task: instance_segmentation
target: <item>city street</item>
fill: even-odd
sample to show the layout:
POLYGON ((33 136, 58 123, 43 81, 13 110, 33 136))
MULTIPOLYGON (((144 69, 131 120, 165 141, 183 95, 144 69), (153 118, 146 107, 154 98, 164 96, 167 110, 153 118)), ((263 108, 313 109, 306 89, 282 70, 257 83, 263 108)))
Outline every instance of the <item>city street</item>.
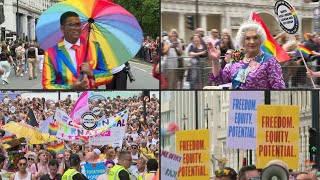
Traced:
MULTIPOLYGON (((156 79, 152 77, 152 64, 150 63, 146 63, 142 62, 139 60, 132 60, 131 62, 130 60, 131 70, 133 75, 136 80, 131 83, 128 79, 128 89, 159 89, 159 81, 156 79)), ((10 84, 4 85, 3 85, 1 81, 0 88, 3 89, 42 89, 41 78, 41 74, 42 73, 38 72, 38 78, 33 80, 29 80, 28 78, 28 74, 24 74, 24 76, 22 77, 17 77, 14 73, 13 68, 12 70, 9 79, 10 84)), ((105 87, 101 86, 103 87, 99 87, 99 89, 105 89, 105 87)))

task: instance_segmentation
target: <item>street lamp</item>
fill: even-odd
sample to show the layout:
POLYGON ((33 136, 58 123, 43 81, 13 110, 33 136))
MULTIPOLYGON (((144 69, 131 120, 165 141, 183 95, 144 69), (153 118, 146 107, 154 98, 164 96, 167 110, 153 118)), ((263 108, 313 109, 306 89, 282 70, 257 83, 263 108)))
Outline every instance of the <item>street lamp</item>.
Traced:
POLYGON ((204 108, 206 120, 207 125, 206 123, 207 127, 205 128, 209 129, 208 120, 208 111, 211 111, 212 109, 208 107, 208 103, 207 102, 206 106, 205 110, 204 108))
POLYGON ((184 115, 186 114, 183 114, 183 118, 182 119, 184 123, 184 130, 186 130, 186 121, 189 119, 184 115))

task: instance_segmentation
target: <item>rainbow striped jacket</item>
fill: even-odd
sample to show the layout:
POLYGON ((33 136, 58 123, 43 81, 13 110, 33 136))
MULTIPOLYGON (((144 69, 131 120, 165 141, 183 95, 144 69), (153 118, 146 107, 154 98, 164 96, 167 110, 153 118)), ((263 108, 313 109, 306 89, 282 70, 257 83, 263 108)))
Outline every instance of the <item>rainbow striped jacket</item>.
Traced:
MULTIPOLYGON (((80 74, 79 70, 75 69, 71 59, 67 50, 64 44, 64 39, 61 39, 59 43, 55 46, 46 50, 44 57, 42 79, 43 89, 71 89, 71 86, 76 79, 79 78, 80 74)), ((99 44, 96 42, 91 41, 89 44, 88 54, 87 58, 93 71, 94 75, 94 82, 93 86, 97 87, 101 85, 108 84, 112 81, 112 74, 107 67, 106 61, 101 51, 99 44)), ((80 58, 80 65, 83 61, 85 52, 86 42, 82 37, 80 40, 80 58)))

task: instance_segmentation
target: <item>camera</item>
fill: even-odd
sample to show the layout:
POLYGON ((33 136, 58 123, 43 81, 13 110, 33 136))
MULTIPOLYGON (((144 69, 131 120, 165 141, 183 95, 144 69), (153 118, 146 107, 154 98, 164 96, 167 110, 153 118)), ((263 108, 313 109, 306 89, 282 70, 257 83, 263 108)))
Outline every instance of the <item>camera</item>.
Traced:
POLYGON ((131 68, 129 63, 127 63, 129 62, 125 63, 125 71, 131 83, 134 81, 135 81, 135 79, 131 71, 131 68))

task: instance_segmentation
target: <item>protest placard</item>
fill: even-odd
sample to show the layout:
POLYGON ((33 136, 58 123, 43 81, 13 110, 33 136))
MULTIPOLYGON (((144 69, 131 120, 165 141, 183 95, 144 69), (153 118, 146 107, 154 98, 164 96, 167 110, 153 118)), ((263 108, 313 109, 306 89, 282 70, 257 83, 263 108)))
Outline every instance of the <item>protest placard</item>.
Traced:
POLYGON ((176 153, 181 154, 183 158, 181 166, 178 173, 178 180, 191 180, 195 179, 200 180, 205 180, 210 179, 210 159, 209 130, 190 130, 186 131, 176 131, 176 153))
POLYGON ((228 148, 241 149, 248 149, 255 150, 256 146, 256 121, 257 105, 264 103, 264 91, 251 91, 248 97, 248 92, 238 91, 231 92, 229 111, 228 118, 227 140, 226 144, 228 148))
POLYGON ((288 165, 289 169, 299 169, 299 121, 300 123, 299 114, 299 107, 291 105, 283 106, 277 105, 259 105, 257 109, 258 109, 257 123, 257 136, 256 151, 257 157, 256 164, 257 168, 265 168, 266 164, 270 161, 275 159, 279 159, 285 161, 288 165))
POLYGON ((161 152, 161 177, 162 179, 171 180, 176 180, 176 178, 178 174, 178 170, 179 170, 182 158, 180 155, 163 150, 161 152))
POLYGON ((84 164, 84 165, 86 176, 89 180, 96 180, 98 176, 105 173, 106 172, 105 165, 102 163, 96 163, 90 164, 92 163, 86 163, 88 164, 84 164))

